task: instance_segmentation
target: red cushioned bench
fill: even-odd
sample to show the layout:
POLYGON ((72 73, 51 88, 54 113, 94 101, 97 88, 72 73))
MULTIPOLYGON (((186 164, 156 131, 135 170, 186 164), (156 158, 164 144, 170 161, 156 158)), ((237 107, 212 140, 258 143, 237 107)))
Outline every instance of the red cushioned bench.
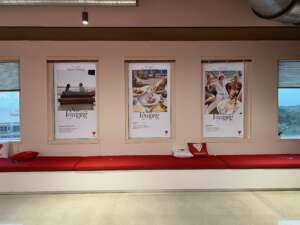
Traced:
POLYGON ((300 168, 300 154, 274 154, 270 155, 219 155, 218 158, 222 160, 227 166, 230 169, 272 169, 280 168, 278 169, 289 168, 300 168))
POLYGON ((14 161, 10 159, 0 159, 0 172, 28 172, 49 171, 72 171, 74 170, 76 165, 81 159, 81 157, 38 157, 35 159, 30 161, 18 162, 14 161))
POLYGON ((227 167, 225 163, 220 159, 214 156, 212 156, 201 158, 188 158, 190 159, 177 158, 167 155, 155 155, 153 156, 110 156, 90 157, 82 158, 76 166, 75 170, 79 171, 102 170, 145 170, 168 169, 172 170, 177 169, 226 169, 227 167))
POLYGON ((300 168, 300 154, 278 154, 276 155, 225 155, 211 156, 199 158, 189 158, 187 159, 177 158, 167 155, 155 155, 151 156, 147 155, 139 156, 102 156, 80 157, 39 157, 31 161, 19 162, 13 161, 9 159, 0 159, 0 172, 27 172, 50 171, 87 171, 110 170, 172 170, 195 169, 272 169, 276 168, 280 169, 285 168, 300 168))

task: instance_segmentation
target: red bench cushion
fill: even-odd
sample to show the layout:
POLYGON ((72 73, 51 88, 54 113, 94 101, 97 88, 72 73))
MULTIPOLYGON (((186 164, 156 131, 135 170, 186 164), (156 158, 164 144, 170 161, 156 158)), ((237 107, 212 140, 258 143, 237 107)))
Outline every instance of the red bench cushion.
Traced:
POLYGON ((221 160, 214 156, 210 156, 203 158, 176 158, 172 156, 164 155, 158 156, 110 156, 90 157, 82 158, 76 166, 76 170, 80 171, 97 170, 144 170, 167 169, 223 169, 227 168, 225 163, 221 160))
POLYGON ((32 161, 17 162, 10 159, 0 159, 0 172, 27 172, 50 171, 71 171, 108 170, 139 170, 174 169, 244 169, 293 168, 300 168, 300 155, 294 154, 290 155, 286 154, 287 155, 233 155, 211 156, 200 158, 177 158, 168 155, 150 156, 118 156, 72 157, 38 157, 32 161))
POLYGON ((12 160, 17 161, 27 161, 32 160, 36 158, 37 158, 37 157, 39 153, 34 151, 23 151, 25 152, 20 152, 13 155, 14 156, 8 157, 12 160))
POLYGON ((81 158, 82 157, 37 157, 36 159, 29 161, 18 162, 10 159, 0 159, 0 172, 21 172, 54 171, 72 171, 81 158))
POLYGON ((300 168, 300 155, 294 154, 273 154, 271 155, 225 155, 219 156, 217 157, 221 159, 227 164, 228 168, 235 169, 249 169, 270 168, 300 168))

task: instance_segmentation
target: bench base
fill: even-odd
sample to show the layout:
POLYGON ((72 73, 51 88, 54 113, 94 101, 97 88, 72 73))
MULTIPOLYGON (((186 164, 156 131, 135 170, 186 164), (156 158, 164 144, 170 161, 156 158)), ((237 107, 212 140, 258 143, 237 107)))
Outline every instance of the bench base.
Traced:
POLYGON ((147 191, 194 190, 252 190, 285 189, 300 189, 300 169, 242 169, 208 170, 202 169, 200 170, 148 170, 126 171, 87 171, 83 172, 79 171, 47 172, 25 172, 27 173, 18 172, 0 173, 0 178, 1 182, 0 189, 0 193, 22 193, 45 192, 107 192, 147 191))

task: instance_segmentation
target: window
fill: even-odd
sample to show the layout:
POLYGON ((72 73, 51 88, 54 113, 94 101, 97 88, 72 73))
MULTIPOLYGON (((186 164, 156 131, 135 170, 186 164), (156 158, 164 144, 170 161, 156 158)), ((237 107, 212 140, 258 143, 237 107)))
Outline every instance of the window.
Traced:
POLYGON ((279 111, 278 116, 279 123, 278 124, 278 134, 281 139, 300 139, 300 61, 283 60, 279 62, 279 72, 278 95, 278 107, 279 111))
POLYGON ((0 142, 11 141, 16 141, 20 140, 20 130, 19 101, 20 92, 19 83, 19 64, 16 62, 0 62, 0 142))

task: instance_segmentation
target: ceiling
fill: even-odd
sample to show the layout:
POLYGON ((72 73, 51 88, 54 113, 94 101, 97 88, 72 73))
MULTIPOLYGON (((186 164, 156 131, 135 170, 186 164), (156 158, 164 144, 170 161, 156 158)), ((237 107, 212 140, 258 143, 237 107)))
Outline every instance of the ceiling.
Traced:
MULTIPOLYGON (((137 0, 135 7, 97 7, 93 5, 82 7, 72 7, 61 5, 65 7, 56 7, 57 5, 0 6, 0 40, 66 40, 77 40, 94 41, 98 40, 141 41, 192 41, 213 40, 217 41, 224 40, 300 40, 300 26, 288 26, 276 21, 268 20, 257 17, 252 11, 248 1, 234 0, 190 0, 186 1, 178 0, 137 0), (89 26, 83 26, 81 16, 84 8, 89 13, 89 26)), ((73 0, 81 3, 89 0, 73 0)), ((8 1, 0 0, 0 5, 8 1)), ((61 2, 67 0, 57 0, 54 2, 61 2)), ((118 4, 124 1, 119 0, 118 4)))
MULTIPOLYGON (((102 7, 90 6, 85 8, 89 14, 89 27, 225 27, 272 26, 282 26, 281 23, 276 22, 259 18, 253 13, 247 0, 190 0, 186 1, 178 0, 137 0, 138 7, 102 7)), ((23 26, 46 27, 82 27, 81 18, 81 13, 84 7, 67 7, 45 6, 0 6, 0 26, 23 26)))

